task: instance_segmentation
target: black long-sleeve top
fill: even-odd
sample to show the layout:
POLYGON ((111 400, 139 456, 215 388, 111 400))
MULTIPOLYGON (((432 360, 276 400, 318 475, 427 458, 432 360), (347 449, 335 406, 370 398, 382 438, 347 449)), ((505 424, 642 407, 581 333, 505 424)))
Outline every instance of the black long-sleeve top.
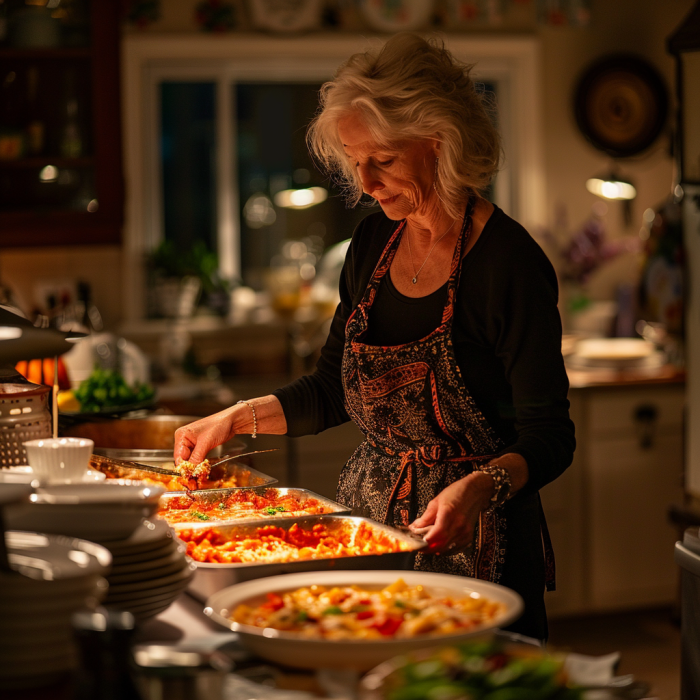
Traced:
MULTIPOLYGON (((460 275, 453 327, 454 348, 465 385, 487 420, 508 447, 502 452, 522 454, 528 465, 530 479, 522 494, 535 492, 559 476, 571 463, 575 447, 574 426, 569 418, 568 381, 561 352, 561 322, 557 307, 558 289, 555 271, 543 251, 526 230, 496 206, 475 245, 464 258, 460 275)), ((381 212, 365 217, 354 233, 340 280, 340 302, 315 371, 274 392, 282 404, 290 436, 311 435, 349 420, 345 407, 341 373, 345 326, 349 316, 362 297, 375 266, 396 225, 381 212)), ((444 288, 422 299, 407 298, 396 291, 386 274, 370 314, 367 342, 387 345, 421 338, 438 325, 445 294, 444 288)))

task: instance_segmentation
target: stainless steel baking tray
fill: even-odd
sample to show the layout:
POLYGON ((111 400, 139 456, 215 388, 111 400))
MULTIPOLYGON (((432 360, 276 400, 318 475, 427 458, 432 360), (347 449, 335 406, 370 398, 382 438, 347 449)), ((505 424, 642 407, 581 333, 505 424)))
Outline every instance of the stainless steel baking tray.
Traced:
MULTIPOLYGON (((223 489, 206 489, 191 491, 190 494, 198 494, 210 492, 228 492, 236 490, 265 487, 275 484, 278 480, 272 477, 244 464, 239 464, 235 462, 227 462, 217 469, 222 473, 216 478, 229 478, 234 476, 241 485, 236 487, 230 487, 223 489)), ((131 468, 127 469, 107 462, 94 462, 91 466, 107 474, 108 478, 138 479, 140 473, 145 478, 154 479, 154 473, 131 468)), ((187 492, 183 491, 168 491, 169 494, 184 496, 187 492)), ((213 463, 212 471, 216 471, 216 464, 213 463)))
MULTIPOLYGON (((373 528, 409 545, 411 549, 405 552, 394 552, 378 555, 368 555, 278 563, 242 564, 221 564, 196 562, 197 570, 188 588, 189 593, 203 602, 212 594, 229 586, 244 581, 287 573, 330 570, 412 570, 415 553, 428 545, 422 538, 361 517, 342 515, 322 515, 299 518, 275 519, 243 523, 228 523, 214 527, 221 533, 251 534, 259 527, 272 525, 286 529, 297 523, 306 530, 318 523, 323 523, 331 533, 340 528, 350 525, 356 528, 364 522, 373 528)), ((199 529, 211 527, 210 523, 199 523, 186 529, 199 529)))
MULTIPOLYGON (((349 514, 351 509, 307 489, 295 488, 259 488, 251 489, 261 493, 274 492, 275 497, 293 496, 299 499, 302 504, 311 498, 316 499, 329 512, 326 514, 349 514)), ((211 526, 225 524, 238 524, 246 522, 254 522, 260 524, 265 524, 274 519, 287 518, 317 517, 317 514, 305 515, 286 515, 279 513, 273 516, 264 514, 257 517, 250 512, 234 519, 228 519, 216 520, 214 511, 210 520, 204 521, 195 520, 190 522, 180 523, 170 523, 174 529, 190 529, 195 525, 211 526)), ((229 493, 241 489, 209 489, 192 492, 191 497, 194 503, 200 504, 210 507, 215 507, 226 498, 229 493)), ((161 507, 166 506, 169 501, 182 498, 183 494, 179 492, 166 492, 160 499, 161 507)))

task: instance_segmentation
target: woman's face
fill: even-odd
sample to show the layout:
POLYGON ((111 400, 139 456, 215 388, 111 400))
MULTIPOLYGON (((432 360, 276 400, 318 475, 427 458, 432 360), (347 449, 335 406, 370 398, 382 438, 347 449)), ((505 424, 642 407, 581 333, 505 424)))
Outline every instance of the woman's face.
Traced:
POLYGON ((393 220, 399 220, 409 217, 432 217, 439 206, 433 187, 437 142, 432 140, 396 142, 390 149, 377 143, 360 117, 354 112, 338 121, 338 134, 342 141, 346 155, 358 172, 364 192, 377 200, 387 217, 393 220))

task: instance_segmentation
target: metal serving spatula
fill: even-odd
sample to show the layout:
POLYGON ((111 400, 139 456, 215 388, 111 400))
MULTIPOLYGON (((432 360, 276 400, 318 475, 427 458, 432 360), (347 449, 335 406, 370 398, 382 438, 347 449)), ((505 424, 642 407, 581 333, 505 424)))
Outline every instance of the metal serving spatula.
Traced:
MULTIPOLYGON (((129 469, 135 469, 172 477, 181 477, 180 472, 153 465, 124 460, 92 454, 91 458, 97 462, 105 462, 117 466, 129 469)), ((274 449, 261 450, 235 455, 226 455, 211 464, 212 468, 217 467, 223 463, 237 459, 262 453, 278 451, 279 447, 274 449)))

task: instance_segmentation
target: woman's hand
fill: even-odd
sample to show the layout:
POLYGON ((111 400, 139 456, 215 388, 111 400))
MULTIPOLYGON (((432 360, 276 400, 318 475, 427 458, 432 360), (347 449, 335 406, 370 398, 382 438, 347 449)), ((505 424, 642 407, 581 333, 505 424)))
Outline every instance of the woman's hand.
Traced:
POLYGON ((238 434, 251 434, 255 427, 253 419, 253 407, 256 415, 257 433, 283 435, 288 431, 283 409, 278 399, 273 395, 248 400, 244 403, 240 403, 222 411, 177 429, 175 433, 174 458, 176 464, 185 461, 196 463, 203 461, 211 450, 229 440, 238 434))
POLYGON ((473 543, 476 524, 480 513, 489 506, 494 490, 493 480, 489 475, 479 472, 475 472, 451 484, 430 501, 424 514, 412 523, 410 527, 414 531, 431 526, 424 539, 429 543, 429 552, 435 554, 453 554, 469 548, 473 543))
MULTIPOLYGON (((435 554, 454 554, 470 547, 473 543, 475 528, 480 513, 490 506, 495 487, 492 477, 484 472, 476 471, 447 487, 429 502, 424 514, 410 525, 410 529, 415 532, 430 526, 425 538, 430 546, 428 551, 435 554)), ((511 482, 510 495, 514 495, 518 491, 527 483, 529 476, 527 461, 518 453, 507 453, 490 461, 490 464, 501 466, 508 470, 511 482)))
POLYGON ((179 428, 175 431, 174 456, 175 464, 179 464, 183 461, 189 461, 197 464, 203 461, 211 450, 231 439, 236 435, 233 425, 236 406, 224 410, 179 428))

